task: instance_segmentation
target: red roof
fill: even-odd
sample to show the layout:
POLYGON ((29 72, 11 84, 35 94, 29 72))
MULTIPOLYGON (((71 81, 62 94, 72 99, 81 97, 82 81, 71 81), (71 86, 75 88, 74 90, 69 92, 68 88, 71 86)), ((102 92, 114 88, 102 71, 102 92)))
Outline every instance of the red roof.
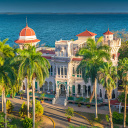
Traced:
POLYGON ((94 36, 98 34, 96 34, 91 32, 87 30, 75 36, 94 36))
POLYGON ((13 42, 18 43, 35 43, 41 41, 39 39, 29 40, 20 40, 18 39, 13 42))
POLYGON ((47 59, 51 59, 51 56, 42 56, 47 59))
POLYGON ((53 50, 41 50, 40 52, 48 54, 55 54, 55 51, 53 50))
POLYGON ((107 35, 113 35, 115 33, 110 32, 108 27, 108 31, 102 34, 107 35))
POLYGON ((35 36, 35 34, 34 30, 29 27, 28 26, 27 24, 26 27, 21 30, 19 36, 35 36))
POLYGON ((113 105, 119 105, 120 103, 117 99, 115 100, 110 100, 110 104, 113 105))
POLYGON ((81 61, 83 59, 81 58, 72 58, 72 61, 81 61))

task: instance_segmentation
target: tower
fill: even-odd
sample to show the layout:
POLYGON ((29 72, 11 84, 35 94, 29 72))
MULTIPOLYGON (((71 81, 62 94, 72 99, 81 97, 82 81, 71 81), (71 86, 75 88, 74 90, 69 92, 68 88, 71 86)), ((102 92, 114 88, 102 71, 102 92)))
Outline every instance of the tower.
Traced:
POLYGON ((109 32, 109 27, 108 30, 108 31, 104 33, 103 32, 104 37, 104 41, 110 41, 108 40, 112 41, 113 39, 113 34, 115 34, 110 31, 109 32))
POLYGON ((37 43, 41 41, 40 40, 36 38, 36 34, 35 34, 34 30, 29 27, 28 28, 27 20, 26 18, 26 27, 21 30, 19 34, 19 38, 17 40, 13 41, 18 44, 20 48, 21 49, 22 49, 26 48, 26 44, 28 44, 32 46, 36 46, 37 43))

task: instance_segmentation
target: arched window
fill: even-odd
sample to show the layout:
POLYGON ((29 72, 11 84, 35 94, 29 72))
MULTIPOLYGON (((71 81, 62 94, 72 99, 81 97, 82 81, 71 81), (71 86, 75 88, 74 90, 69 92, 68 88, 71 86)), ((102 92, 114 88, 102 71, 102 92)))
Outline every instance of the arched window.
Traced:
POLYGON ((108 99, 107 94, 107 89, 105 92, 105 99, 108 99))
POLYGON ((79 83, 78 88, 78 93, 80 93, 81 85, 79 83))
POLYGON ((115 59, 116 55, 114 53, 112 56, 112 59, 116 60, 115 59))
POLYGON ((100 88, 100 96, 102 99, 102 90, 100 88))
POLYGON ((112 94, 112 99, 116 98, 115 97, 115 91, 113 89, 112 94))

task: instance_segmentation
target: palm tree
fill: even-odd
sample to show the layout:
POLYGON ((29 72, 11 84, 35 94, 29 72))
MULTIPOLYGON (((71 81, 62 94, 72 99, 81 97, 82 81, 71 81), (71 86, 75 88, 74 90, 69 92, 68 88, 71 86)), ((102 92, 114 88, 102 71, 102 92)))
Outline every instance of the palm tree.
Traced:
POLYGON ((35 79, 39 81, 40 86, 42 85, 45 80, 45 78, 49 76, 49 71, 48 69, 50 68, 50 64, 49 64, 48 60, 41 56, 43 54, 39 52, 36 52, 36 48, 34 46, 32 47, 33 46, 28 46, 28 49, 20 50, 20 49, 17 51, 18 55, 19 56, 17 56, 13 59, 13 63, 21 62, 20 66, 19 67, 18 79, 20 80, 24 78, 26 76, 29 83, 30 84, 32 83, 33 99, 33 128, 35 128, 35 79))
POLYGON ((113 128, 112 114, 110 105, 110 101, 112 97, 112 93, 113 89, 117 88, 116 87, 117 79, 117 70, 115 66, 112 66, 112 62, 104 62, 102 66, 100 67, 99 68, 99 73, 98 71, 99 75, 99 80, 103 87, 106 89, 107 93, 109 108, 109 112, 110 120, 111 128, 113 128))
POLYGON ((123 83, 122 82, 124 89, 125 96, 124 109, 124 116, 123 127, 126 128, 126 109, 127 99, 128 85, 128 58, 124 58, 121 60, 120 58, 119 62, 118 71, 120 75, 120 79, 122 79, 122 81, 123 83))
POLYGON ((110 47, 107 45, 102 45, 102 43, 103 37, 100 37, 97 41, 96 43, 93 39, 88 39, 86 43, 87 43, 85 47, 81 48, 77 54, 78 57, 78 55, 83 57, 83 58, 78 67, 77 66, 77 70, 82 69, 82 77, 86 83, 90 79, 93 86, 94 84, 93 88, 93 92, 90 98, 90 102, 91 102, 95 92, 95 117, 98 118, 97 113, 97 89, 96 91, 97 87, 97 81, 98 75, 97 73, 99 69, 99 67, 103 62, 103 58, 104 60, 108 60, 110 59, 110 55, 109 50, 110 52, 110 47))
MULTIPOLYGON (((9 65, 10 61, 9 60, 5 60, 7 61, 4 61, 4 65, 0 66, 0 86, 1 84, 3 91, 2 89, 3 93, 2 91, 3 96, 2 94, 3 102, 4 110, 3 110, 5 114, 5 123, 6 121, 7 120, 6 107, 6 97, 7 91, 10 87, 11 90, 11 86, 15 84, 15 79, 16 81, 14 72, 11 66, 9 65)), ((5 124, 5 128, 7 128, 7 123, 6 123, 5 124)))
MULTIPOLYGON (((10 58, 14 57, 15 53, 14 55, 14 49, 12 48, 8 45, 5 43, 9 40, 8 39, 4 39, 6 40, 0 41, 0 68, 2 69, 4 66, 5 61, 9 58, 10 58)), ((3 108, 7 108, 3 106, 5 105, 4 104, 6 99, 4 98, 6 98, 5 95, 5 89, 3 85, 1 85, 2 91, 2 112, 6 110, 3 108)), ((0 84, 2 82, 1 79, 2 81, 3 77, 2 75, 0 78, 0 84)))

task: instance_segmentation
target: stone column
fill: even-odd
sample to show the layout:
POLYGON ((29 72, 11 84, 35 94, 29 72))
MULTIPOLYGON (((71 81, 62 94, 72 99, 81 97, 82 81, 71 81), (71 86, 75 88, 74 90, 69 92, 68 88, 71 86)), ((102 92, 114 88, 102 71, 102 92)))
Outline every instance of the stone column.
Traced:
POLYGON ((78 90, 77 84, 75 84, 75 94, 77 97, 77 88, 78 90))
POLYGON ((87 88, 87 99, 88 97, 88 86, 86 86, 87 88))
POLYGON ((69 96, 69 85, 65 85, 67 86, 66 95, 69 96))
POLYGON ((81 85, 81 92, 83 98, 83 85, 81 85))

